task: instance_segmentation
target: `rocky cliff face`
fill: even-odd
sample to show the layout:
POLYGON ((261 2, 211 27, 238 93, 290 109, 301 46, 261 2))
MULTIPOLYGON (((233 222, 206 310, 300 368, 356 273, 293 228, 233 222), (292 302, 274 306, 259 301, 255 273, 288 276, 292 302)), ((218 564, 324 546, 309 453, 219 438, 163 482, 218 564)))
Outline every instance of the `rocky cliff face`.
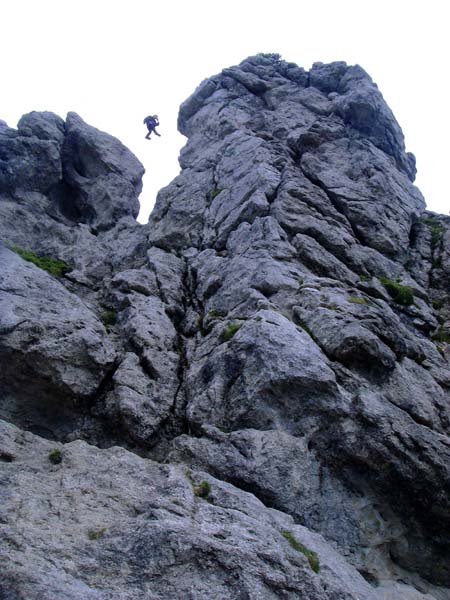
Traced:
POLYGON ((204 81, 180 109, 179 129, 189 139, 180 156, 181 174, 161 192, 147 226, 136 224, 143 166, 120 142, 86 124, 73 112, 64 121, 52 113, 25 114, 15 131, 0 122, 0 474, 0 558, 0 599, 202 599, 417 600, 450 598, 450 308, 450 218, 425 211, 424 199, 414 186, 415 160, 405 150, 402 131, 368 74, 344 63, 317 64, 308 72, 273 55, 259 55, 204 81))

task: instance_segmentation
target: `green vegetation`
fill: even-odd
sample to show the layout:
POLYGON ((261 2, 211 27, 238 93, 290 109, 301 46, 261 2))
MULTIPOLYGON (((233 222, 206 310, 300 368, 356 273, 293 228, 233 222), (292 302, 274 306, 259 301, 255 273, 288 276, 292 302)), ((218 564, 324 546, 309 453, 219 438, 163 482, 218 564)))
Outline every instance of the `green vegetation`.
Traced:
POLYGON ((48 455, 48 460, 52 463, 56 465, 56 464, 60 464, 62 461, 62 455, 61 451, 57 448, 53 448, 48 455))
POLYGON ((18 246, 11 246, 10 248, 25 260, 46 271, 54 277, 61 277, 73 269, 70 266, 64 262, 50 257, 45 256, 41 257, 29 250, 26 250, 18 246))
POLYGON ((292 314, 286 310, 283 310, 279 313, 288 320, 293 321, 292 314))
POLYGON ((87 535, 90 540, 97 540, 101 538, 105 535, 106 529, 107 528, 102 528, 98 529, 92 529, 88 530, 87 535))
POLYGON ((116 325, 117 321, 117 315, 115 311, 113 310, 105 310, 100 314, 100 318, 103 323, 106 327, 108 327, 116 325))
POLYGON ((442 224, 437 217, 429 216, 431 217, 425 217, 421 219, 421 222, 427 225, 430 230, 431 234, 431 245, 433 250, 441 241, 443 234, 444 229, 442 224))
POLYGON ((194 485, 194 492, 195 496, 196 496, 207 499, 211 492, 211 488, 210 484, 206 481, 202 481, 202 482, 196 485, 194 485))
POLYGON ((360 277, 360 281, 363 282, 369 282, 374 278, 371 276, 361 275, 360 277))
POLYGON ((408 306, 414 303, 413 291, 411 287, 403 285, 396 281, 394 281, 388 278, 383 277, 379 279, 390 295, 396 303, 406 306, 408 306))
POLYGON ((209 501, 209 496, 211 492, 211 486, 206 480, 196 484, 191 469, 185 470, 185 474, 191 485, 192 486, 194 495, 209 501))
POLYGON ((434 309, 437 310, 441 309, 445 304, 445 298, 441 297, 442 298, 433 299, 431 303, 434 309))
POLYGON ((335 311, 339 310, 339 305, 338 305, 335 303, 324 303, 320 305, 320 306, 326 309, 335 311))
POLYGON ((435 333, 432 336, 433 341, 438 342, 450 343, 450 332, 446 331, 443 327, 439 327, 435 333))
POLYGON ((320 564, 318 556, 315 552, 309 549, 297 540, 291 532, 287 531, 282 532, 283 537, 287 540, 292 548, 301 553, 304 554, 308 561, 311 568, 315 573, 319 573, 320 569, 320 564))
POLYGON ((348 300, 347 301, 354 304, 366 305, 370 304, 368 302, 365 298, 361 297, 350 297, 346 299, 348 300))
POLYGON ((307 324, 303 322, 299 322, 298 325, 311 337, 313 337, 310 329, 307 324))
POLYGON ((220 188, 216 188, 210 192, 210 197, 211 201, 215 199, 215 198, 224 190, 220 188))
POLYGON ((227 341, 231 340, 236 333, 241 327, 242 325, 238 324, 234 324, 229 326, 222 332, 221 338, 223 342, 227 342, 227 341))
POLYGON ((445 357, 445 352, 443 344, 439 343, 436 343, 436 347, 438 351, 441 355, 444 359, 445 357))
POLYGON ((203 337, 207 336, 211 331, 213 327, 211 323, 209 326, 205 326, 205 315, 201 312, 197 320, 197 325, 200 332, 203 337))

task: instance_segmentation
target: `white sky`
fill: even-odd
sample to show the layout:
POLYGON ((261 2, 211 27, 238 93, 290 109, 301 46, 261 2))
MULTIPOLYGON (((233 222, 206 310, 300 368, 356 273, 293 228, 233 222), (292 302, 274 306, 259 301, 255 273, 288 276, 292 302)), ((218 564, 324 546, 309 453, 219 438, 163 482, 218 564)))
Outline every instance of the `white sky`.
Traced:
POLYGON ((449 110, 449 4, 444 0, 226 0, 165 0, 159 3, 149 0, 0 0, 0 43, 1 71, 0 118, 14 128, 21 115, 32 110, 50 110, 64 117, 72 109, 88 123, 117 137, 139 157, 146 169, 139 221, 146 222, 158 190, 169 183, 179 171, 178 154, 186 139, 176 131, 178 108, 202 80, 258 52, 273 52, 308 69, 314 61, 330 62, 336 60, 360 64, 376 82, 404 131, 407 149, 416 155, 418 171, 417 183, 424 195, 429 209, 447 214, 450 209, 447 146, 450 139, 449 110), (161 137, 146 141, 143 117, 155 113, 159 115, 161 137))

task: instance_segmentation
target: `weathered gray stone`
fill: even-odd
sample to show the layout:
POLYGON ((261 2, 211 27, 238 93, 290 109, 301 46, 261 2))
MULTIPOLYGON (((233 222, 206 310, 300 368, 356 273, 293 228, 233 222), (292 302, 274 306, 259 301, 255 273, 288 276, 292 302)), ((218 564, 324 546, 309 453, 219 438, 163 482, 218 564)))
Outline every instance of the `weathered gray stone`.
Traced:
POLYGON ((0 142, 2 150, 0 157, 0 192, 14 193, 18 189, 41 192, 46 192, 59 183, 62 178, 62 169, 59 145, 54 139, 39 139, 33 136, 22 135, 14 129, 2 128, 0 132, 0 142))
POLYGON ((425 212, 423 199, 414 185, 414 159, 405 150, 402 131, 370 77, 358 66, 314 64, 309 73, 275 55, 257 55, 203 82, 180 109, 179 128, 189 139, 180 156, 181 174, 160 193, 147 227, 135 223, 143 167, 120 143, 69 113, 66 123, 50 113, 31 113, 20 120, 18 130, 0 128, 0 237, 6 244, 65 261, 72 270, 58 280, 5 249, 1 346, 1 415, 21 428, 57 441, 47 442, 5 424, 0 466, 6 473, 4 512, 7 531, 0 544, 7 580, 0 594, 30 598, 284 598, 408 600, 449 600, 450 458, 449 454, 450 328, 450 218, 425 212), (281 535, 286 530, 321 556, 321 575, 311 575, 306 561, 281 535), (210 504, 192 491, 203 479, 211 484, 210 504), (52 445, 63 449, 63 462, 53 467, 46 457, 52 445), (321 533, 334 546, 340 557, 312 531, 321 533))
POLYGON ((312 600, 375 600, 376 596, 362 577, 319 536, 294 523, 291 517, 267 508, 252 495, 200 472, 187 472, 182 467, 158 465, 117 447, 102 451, 78 440, 63 446, 53 444, 0 421, 0 464, 2 480, 0 509, 2 529, 0 552, 3 566, 0 589, 3 598, 54 599, 103 599, 115 597, 126 599, 207 598, 213 600, 229 598, 270 599, 307 597, 312 600), (283 532, 318 556, 319 573, 314 572, 303 553, 291 547, 283 532), (201 481, 207 481, 210 488, 201 488, 201 481), (16 500, 21 495, 19 508, 16 500))
POLYGON ((204 422, 233 429, 252 427, 259 429, 279 429, 291 431, 301 431, 312 411, 339 411, 340 400, 334 374, 309 336, 297 328, 286 318, 274 311, 260 311, 251 319, 219 320, 192 359, 193 366, 189 369, 187 382, 189 398, 187 416, 193 426, 204 422), (240 328, 228 339, 235 326, 240 328))
POLYGON ((309 151, 302 156, 301 162, 304 173, 327 193, 337 208, 347 216, 354 229, 356 235, 363 243, 372 247, 387 255, 402 259, 409 242, 409 234, 413 220, 424 210, 424 202, 419 191, 409 183, 403 173, 389 166, 389 158, 366 141, 349 142, 342 139, 335 142, 324 142, 316 151, 309 151))
POLYGON ((108 339, 103 324, 87 305, 75 295, 70 293, 57 279, 0 245, 0 260, 2 267, 0 275, 0 353, 2 365, 0 383, 2 401, 0 409, 2 416, 27 428, 46 433, 52 437, 65 436, 83 420, 81 404, 93 398, 113 367, 117 353, 108 339))
POLYGON ((76 191, 71 209, 79 215, 77 219, 88 223, 101 230, 111 228, 120 218, 130 216, 137 217, 139 210, 138 196, 142 188, 143 167, 133 154, 116 139, 84 123, 80 117, 74 113, 69 113, 67 117, 63 153, 64 177, 70 187, 76 191))
POLYGON ((24 135, 36 136, 38 139, 45 140, 56 140, 61 146, 64 140, 65 130, 65 123, 60 117, 53 113, 49 112, 38 112, 34 111, 23 116, 19 121, 17 126, 19 134, 24 135))

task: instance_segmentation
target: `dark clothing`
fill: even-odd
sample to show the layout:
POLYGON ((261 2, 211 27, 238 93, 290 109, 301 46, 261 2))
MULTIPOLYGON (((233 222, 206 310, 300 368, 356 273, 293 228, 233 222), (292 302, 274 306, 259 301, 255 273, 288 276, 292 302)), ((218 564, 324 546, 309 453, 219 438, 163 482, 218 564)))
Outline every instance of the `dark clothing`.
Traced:
POLYGON ((148 128, 149 129, 153 129, 154 127, 159 125, 159 123, 154 117, 150 116, 149 116, 144 119, 144 124, 146 124, 148 128))
POLYGON ((161 135, 156 131, 156 127, 159 126, 159 121, 153 117, 149 116, 144 119, 144 124, 146 124, 148 131, 147 136, 146 134, 146 139, 150 139, 150 137, 151 133, 155 133, 158 137, 159 136, 161 135))

